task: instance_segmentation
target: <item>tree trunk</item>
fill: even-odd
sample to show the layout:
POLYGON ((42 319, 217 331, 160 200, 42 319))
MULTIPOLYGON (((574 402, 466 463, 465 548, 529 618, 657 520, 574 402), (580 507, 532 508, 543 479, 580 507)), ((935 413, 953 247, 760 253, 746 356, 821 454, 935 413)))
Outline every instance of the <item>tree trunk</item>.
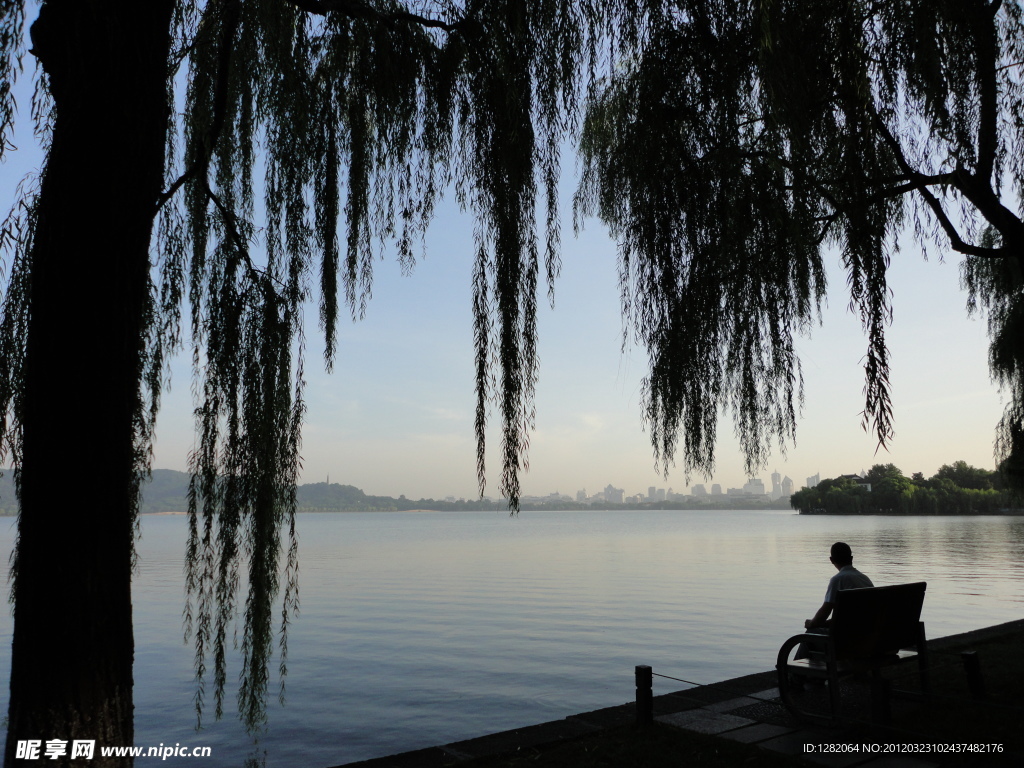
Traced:
POLYGON ((69 764, 74 740, 95 740, 94 766, 131 765, 131 758, 101 758, 101 747, 133 745, 133 650, 131 583, 135 501, 134 441, 140 409, 140 382, 149 270, 149 245, 156 201, 162 187, 167 109, 166 88, 172 0, 46 0, 32 29, 33 50, 48 75, 55 108, 52 143, 42 180, 37 227, 31 251, 30 317, 22 414, 23 444, 9 723, 4 765, 15 765, 18 741, 41 740, 40 757, 44 757, 48 739, 66 741, 64 756, 45 765, 69 764), (96 494, 105 499, 101 507, 82 504, 96 494))

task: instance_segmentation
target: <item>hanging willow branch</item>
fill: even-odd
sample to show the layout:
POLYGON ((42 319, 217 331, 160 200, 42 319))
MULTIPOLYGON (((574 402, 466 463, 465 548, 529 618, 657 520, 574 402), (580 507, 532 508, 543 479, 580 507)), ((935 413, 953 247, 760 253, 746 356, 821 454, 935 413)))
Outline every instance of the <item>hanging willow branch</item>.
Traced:
MULTIPOLYGON (((1023 43, 1020 2, 799 2, 751 3, 738 0, 672 2, 675 13, 663 18, 635 55, 599 84, 587 109, 581 147, 585 167, 576 201, 577 216, 597 214, 619 240, 623 308, 650 354, 646 413, 655 453, 667 473, 681 437, 685 470, 712 473, 718 409, 730 408, 750 472, 763 463, 777 438, 780 451, 795 434, 801 379, 792 336, 811 327, 825 291, 822 247, 835 247, 847 276, 851 309, 860 316, 866 337, 863 425, 885 448, 895 436, 885 330, 892 316, 886 273, 898 234, 911 211, 917 236, 968 255, 968 283, 976 286, 974 304, 993 310, 993 371, 1014 392, 1022 383, 1006 362, 1005 328, 1021 294, 982 274, 981 261, 992 260, 995 272, 1024 257, 1024 223, 1000 191, 1007 179, 1024 189, 1022 84, 1007 62, 1019 61, 1023 43), (976 237, 979 220, 988 224, 995 236, 976 237)), ((1021 408, 1010 404, 998 448, 1003 458, 1024 444, 1021 408)))
POLYGON ((247 583, 239 706, 248 728, 263 724, 273 633, 270 608, 283 581, 281 669, 285 668, 285 628, 298 605, 294 502, 302 405, 302 303, 316 295, 330 368, 340 303, 359 319, 372 291, 372 264, 382 243, 392 243, 403 266, 411 266, 440 192, 454 181, 459 199, 476 218, 477 256, 473 313, 476 328, 479 476, 483 492, 486 424, 492 405, 502 418, 502 492, 517 509, 533 416, 533 394, 537 371, 536 318, 541 251, 549 286, 558 272, 557 182, 560 146, 571 126, 584 60, 594 61, 597 37, 584 32, 589 5, 557 0, 419 4, 258 0, 218 0, 199 11, 183 4, 176 50, 190 62, 184 126, 171 125, 167 186, 159 205, 164 343, 176 344, 180 301, 188 295, 199 402, 196 412, 199 442, 191 461, 186 630, 196 643, 197 713, 203 714, 210 677, 216 715, 222 714, 229 641, 239 590, 247 583), (539 187, 545 199, 545 245, 539 244, 535 226, 539 187), (287 553, 280 578, 275 568, 280 553, 287 553))

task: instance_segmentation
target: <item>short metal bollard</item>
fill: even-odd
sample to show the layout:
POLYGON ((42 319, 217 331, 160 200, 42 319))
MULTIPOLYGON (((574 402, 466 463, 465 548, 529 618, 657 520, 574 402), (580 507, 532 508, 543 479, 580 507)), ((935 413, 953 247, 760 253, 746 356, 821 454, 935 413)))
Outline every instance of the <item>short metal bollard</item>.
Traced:
POLYGON ((978 656, 976 651, 965 651, 961 653, 961 657, 967 679, 968 686, 973 699, 980 700, 987 698, 987 694, 978 656))
POLYGON ((635 669, 636 691, 636 716, 638 725, 645 726, 653 723, 653 678, 652 667, 645 665, 637 665, 635 669))

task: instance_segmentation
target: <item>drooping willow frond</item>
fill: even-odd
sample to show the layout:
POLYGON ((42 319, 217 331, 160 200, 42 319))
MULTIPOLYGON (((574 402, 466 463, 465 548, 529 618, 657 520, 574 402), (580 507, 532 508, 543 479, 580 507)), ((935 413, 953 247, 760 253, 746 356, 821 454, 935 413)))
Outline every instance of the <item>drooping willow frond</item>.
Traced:
MULTIPOLYGON (((892 315, 885 271, 909 212, 921 243, 933 239, 975 259, 1024 260, 1024 230, 1019 202, 1007 201, 1001 191, 1009 181, 1019 197, 1024 186, 1021 58, 1023 13, 1018 2, 914 2, 697 0, 676 3, 630 59, 599 84, 588 107, 581 147, 585 168, 577 198, 577 215, 597 214, 619 241, 623 306, 651 357, 646 383, 647 417, 656 454, 667 472, 681 437, 686 471, 712 472, 718 407, 729 406, 750 471, 764 461, 774 439, 793 438, 800 395, 799 365, 793 349, 793 333, 810 327, 824 292, 823 248, 836 247, 848 281, 851 308, 860 316, 866 335, 864 424, 885 447, 894 435, 885 329, 892 315), (999 238, 978 237, 979 221, 997 230, 999 238)), ((1006 359, 999 331, 1011 315, 991 305, 998 315, 993 321, 993 371, 1006 359)), ((996 373, 1009 388, 1019 388, 1021 381, 996 373)), ((974 281, 991 298, 991 286, 974 281)))
POLYGON ((358 319, 372 293, 372 262, 389 246, 405 267, 411 267, 439 195, 453 183, 459 200, 475 219, 477 253, 473 313, 476 329, 479 477, 483 491, 485 426, 492 405, 502 421, 502 492, 516 508, 533 418, 532 396, 537 373, 537 297, 542 271, 551 285, 558 271, 559 217, 557 207, 560 149, 572 125, 586 67, 597 59, 595 27, 613 25, 596 14, 601 3, 576 3, 569 0, 433 3, 219 0, 198 10, 183 4, 178 22, 179 50, 188 68, 184 123, 170 125, 168 187, 160 205, 162 343, 177 344, 182 301, 188 300, 199 403, 196 413, 200 441, 191 458, 187 631, 195 638, 200 712, 205 704, 205 678, 212 675, 215 712, 222 713, 228 641, 240 587, 249 584, 242 641, 243 665, 239 705, 248 726, 257 728, 265 717, 265 695, 273 635, 269 608, 284 580, 283 627, 297 607, 293 488, 299 471, 299 427, 302 417, 303 303, 317 301, 329 368, 334 362, 337 319, 342 304, 358 319), (283 575, 274 570, 281 552, 287 552, 283 575))

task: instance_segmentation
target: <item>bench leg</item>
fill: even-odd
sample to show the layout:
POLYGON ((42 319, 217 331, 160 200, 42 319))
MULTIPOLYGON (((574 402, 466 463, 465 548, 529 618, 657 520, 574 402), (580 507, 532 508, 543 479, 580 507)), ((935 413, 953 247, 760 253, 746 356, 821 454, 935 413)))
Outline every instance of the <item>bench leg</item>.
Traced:
POLYGON ((918 657, 917 657, 919 669, 922 692, 926 694, 930 692, 929 657, 926 637, 924 623, 920 622, 918 628, 918 640, 917 645, 918 657))
POLYGON ((871 683, 871 709, 872 721, 878 725, 887 725, 891 724, 890 682, 882 676, 881 670, 875 669, 872 674, 871 683))
POLYGON ((986 690, 978 656, 976 651, 965 651, 960 654, 972 698, 978 700, 983 700, 987 698, 986 690))
POLYGON ((839 679, 839 675, 833 671, 828 678, 828 685, 831 711, 832 721, 838 723, 841 715, 841 703, 839 679))

